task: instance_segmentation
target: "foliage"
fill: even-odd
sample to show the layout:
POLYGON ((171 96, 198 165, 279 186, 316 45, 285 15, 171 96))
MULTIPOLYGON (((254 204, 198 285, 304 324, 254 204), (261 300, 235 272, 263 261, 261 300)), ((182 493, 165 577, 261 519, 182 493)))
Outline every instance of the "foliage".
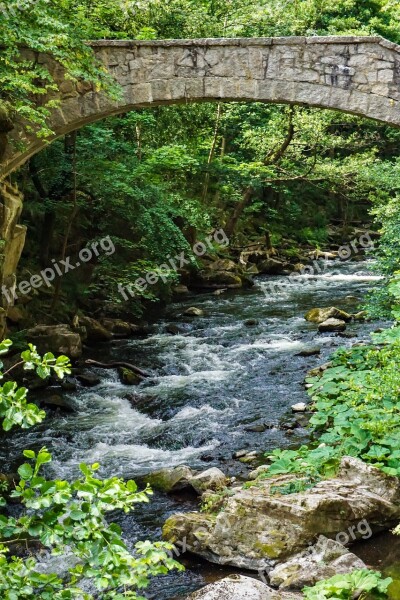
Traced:
POLYGON ((296 450, 276 450, 268 457, 271 461, 271 465, 261 477, 267 477, 284 473, 300 473, 314 481, 321 477, 333 476, 343 455, 359 457, 390 475, 400 476, 400 454, 398 448, 398 438, 400 431, 400 390, 398 376, 398 363, 400 359, 400 344, 399 327, 381 334, 374 335, 373 339, 379 346, 361 346, 347 350, 341 349, 333 355, 331 366, 320 376, 309 378, 305 381, 313 385, 308 391, 312 399, 313 414, 309 422, 319 440, 312 445, 303 446, 296 450))
POLYGON ((0 55, 0 102, 6 103, 10 110, 17 118, 26 122, 27 129, 36 131, 38 136, 45 137, 51 134, 47 121, 51 110, 57 105, 50 93, 58 88, 53 76, 48 69, 35 58, 36 53, 50 53, 65 70, 69 79, 75 81, 82 79, 91 83, 98 89, 108 89, 115 97, 118 91, 103 67, 96 63, 92 50, 85 42, 88 32, 68 9, 68 3, 63 0, 8 0, 0 6, 0 41, 2 48, 0 55), (21 57, 20 48, 27 48, 33 51, 32 56, 21 57), (38 98, 42 98, 43 102, 37 102, 38 98))
MULTIPOLYGON (((90 600, 98 596, 85 591, 88 581, 92 581, 104 600, 124 598, 139 599, 138 591, 148 585, 150 576, 166 573, 173 568, 183 568, 168 555, 173 546, 162 543, 138 542, 132 554, 123 540, 118 526, 107 521, 106 514, 116 510, 131 511, 137 503, 147 502, 151 491, 149 487, 140 492, 133 480, 125 482, 117 477, 102 480, 94 476, 100 465, 80 465, 81 477, 71 483, 61 480, 48 480, 42 475, 41 468, 53 459, 45 447, 38 452, 24 450, 24 457, 29 460, 18 468, 19 482, 8 495, 20 504, 19 516, 0 515, 0 593, 5 600, 29 599, 34 596, 43 600, 64 599, 90 600), (47 558, 66 555, 73 558, 73 566, 58 574, 41 568, 39 555, 26 557, 20 552, 15 554, 19 544, 38 544, 48 551, 47 558)), ((27 390, 8 380, 0 390, 0 414, 5 431, 16 425, 26 428, 42 421, 46 413, 26 401, 27 390)), ((56 358, 50 352, 41 357, 32 344, 21 354, 23 369, 36 372, 39 377, 46 379, 53 371, 59 378, 71 372, 68 358, 64 356, 56 358)), ((0 353, 9 352, 11 342, 6 340, 0 344, 0 353)), ((0 495, 0 506, 6 507, 6 499, 0 495)), ((2 484, 1 493, 6 492, 2 484)))
MULTIPOLYGON (((0 417, 2 420, 2 426, 5 431, 9 431, 14 426, 18 426, 24 428, 28 428, 42 421, 46 414, 35 405, 27 402, 27 396, 28 390, 23 387, 18 387, 17 383, 13 381, 6 381, 0 388, 0 417)), ((52 353, 47 353, 41 358, 37 352, 35 346, 29 343, 29 349, 22 352, 21 357, 24 370, 29 371, 35 371, 38 376, 43 379, 48 378, 53 371, 58 377, 63 378, 64 375, 71 373, 69 359, 65 356, 54 357, 52 353)), ((12 344, 11 340, 3 340, 0 344, 0 356, 8 353, 12 344)), ((3 369, 3 364, 0 360, 0 369, 3 369)), ((6 372, 8 375, 12 368, 6 372)), ((4 377, 0 374, 0 379, 4 377)))
POLYGON ((393 579, 389 578, 383 579, 380 573, 366 569, 358 569, 346 575, 336 575, 326 580, 319 582, 314 587, 307 587, 303 590, 306 600, 322 600, 326 599, 339 600, 350 600, 354 598, 364 599, 368 598, 378 600, 388 599, 387 590, 393 579))

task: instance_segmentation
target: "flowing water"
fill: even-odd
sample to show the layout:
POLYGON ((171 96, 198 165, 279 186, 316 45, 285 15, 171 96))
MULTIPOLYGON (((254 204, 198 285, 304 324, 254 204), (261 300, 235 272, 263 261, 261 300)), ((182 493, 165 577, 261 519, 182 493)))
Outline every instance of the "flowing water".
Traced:
MULTIPOLYGON (((244 475, 250 469, 232 458, 234 452, 240 449, 263 451, 296 445, 307 439, 307 431, 299 428, 289 432, 283 425, 292 419, 290 405, 307 400, 303 384, 306 372, 324 361, 335 348, 366 338, 376 324, 349 324, 347 331, 355 336, 351 339, 331 334, 319 335, 316 326, 303 320, 304 313, 314 307, 337 306, 352 313, 376 280, 365 262, 332 263, 321 263, 321 272, 314 276, 305 276, 282 289, 271 292, 271 282, 278 283, 285 278, 259 277, 254 288, 218 295, 202 294, 169 306, 167 312, 147 338, 121 340, 90 350, 90 357, 104 361, 115 360, 130 362, 149 371, 153 375, 136 389, 121 384, 115 371, 97 369, 103 380, 94 389, 81 388, 67 396, 75 410, 73 414, 47 418, 42 425, 27 432, 13 433, 0 448, 0 456, 5 468, 11 468, 23 448, 37 448, 45 445, 53 452, 52 474, 60 478, 70 478, 77 474, 79 462, 101 462, 103 476, 118 475, 131 479, 161 468, 185 464, 198 469, 218 466, 230 475, 244 475), (184 317, 184 309, 194 305, 205 311, 202 317, 184 317), (298 357, 300 351, 311 346, 321 348, 320 356, 298 357), (179 334, 170 335, 166 329, 171 323, 179 327, 179 334), (262 425, 260 432, 248 431, 256 425, 262 425)), ((130 544, 139 539, 159 537, 161 525, 169 514, 195 507, 193 498, 176 498, 155 494, 154 500, 131 515, 120 517, 119 521, 130 544)), ((150 599, 165 600, 175 598, 203 585, 205 580, 218 578, 225 573, 219 567, 192 562, 185 574, 174 574, 155 582, 148 594, 150 599)))

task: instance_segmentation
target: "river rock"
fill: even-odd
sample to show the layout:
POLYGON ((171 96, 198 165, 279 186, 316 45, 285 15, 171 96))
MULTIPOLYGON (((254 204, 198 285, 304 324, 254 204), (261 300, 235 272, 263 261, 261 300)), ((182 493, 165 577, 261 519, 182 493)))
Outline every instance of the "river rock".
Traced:
POLYGON ((42 398, 39 405, 50 408, 54 410, 60 410, 68 413, 75 412, 71 406, 65 398, 57 394, 53 394, 42 398))
POLYGON ((184 490, 190 487, 190 483, 193 477, 194 473, 189 467, 184 465, 173 468, 165 468, 147 475, 143 478, 145 482, 149 484, 152 488, 166 493, 184 490))
POLYGON ((242 287, 243 284, 242 279, 239 275, 231 271, 220 271, 204 269, 197 274, 193 285, 198 288, 212 289, 225 288, 233 289, 242 287))
POLYGON ((219 259, 207 265, 207 270, 223 272, 236 272, 238 269, 238 265, 233 261, 229 259, 219 259))
POLYGON ((189 294, 189 290, 187 286, 183 284, 178 284, 172 288, 172 291, 174 295, 180 295, 180 296, 189 294))
POLYGON ((237 574, 233 574, 217 582, 208 585, 200 590, 193 593, 186 597, 186 600, 296 600, 302 598, 302 595, 278 591, 274 590, 261 581, 256 579, 237 574))
POLYGON ((271 258, 267 258, 269 259, 264 260, 257 264, 258 269, 261 274, 265 274, 274 275, 283 273, 287 267, 284 263, 278 260, 271 258))
POLYGON ((321 348, 319 347, 306 347, 296 354, 296 356, 305 357, 307 357, 316 355, 320 354, 321 350, 321 348))
POLYGON ((247 488, 239 487, 231 488, 231 494, 224 499, 222 510, 217 515, 202 513, 173 514, 164 524, 163 535, 168 541, 175 543, 185 538, 188 550, 215 563, 253 570, 265 569, 269 570, 313 543, 318 534, 334 539, 338 533, 353 530, 356 537, 358 523, 365 518, 372 531, 381 531, 400 519, 400 479, 385 474, 380 470, 353 457, 343 457, 336 477, 319 482, 312 488, 301 492, 283 495, 271 493, 271 487, 275 490, 296 480, 296 476, 291 474, 256 480, 258 484, 247 488))
POLYGON ((225 487, 227 483, 227 479, 223 472, 219 469, 215 467, 209 469, 198 474, 191 478, 190 484, 197 493, 201 495, 204 492, 208 490, 212 490, 216 491, 225 487))
POLYGON ((128 337, 133 334, 133 329, 135 326, 127 322, 120 319, 106 318, 101 319, 101 324, 106 330, 112 334, 117 337, 128 337))
POLYGON ((98 321, 88 316, 79 317, 79 325, 85 327, 87 335, 88 342, 97 342, 108 341, 113 338, 113 334, 109 331, 98 321))
POLYGON ((70 329, 68 325, 61 324, 59 325, 39 325, 27 330, 26 335, 27 341, 32 343, 37 346, 39 352, 43 354, 50 351, 56 354, 61 354, 66 355, 70 358, 76 358, 81 356, 82 352, 82 345, 80 335, 70 329))
POLYGON ((101 382, 101 378, 97 375, 93 373, 88 372, 84 372, 76 375, 76 378, 83 386, 88 387, 93 387, 97 385, 101 382))
POLYGON ((291 406, 292 411, 296 413, 296 412, 299 413, 304 412, 307 410, 307 406, 306 403, 302 402, 301 403, 297 403, 291 406))
POLYGON ((130 369, 125 367, 118 367, 118 372, 121 383, 125 385, 137 385, 141 383, 142 379, 139 375, 130 369))
POLYGON ((256 319, 248 319, 243 322, 246 327, 251 327, 259 325, 259 321, 256 319))
POLYGON ((318 581, 329 578, 337 574, 347 574, 354 570, 359 569, 366 568, 365 563, 351 552, 344 546, 336 540, 329 539, 321 535, 315 544, 307 549, 295 555, 287 561, 274 568, 269 574, 269 580, 272 585, 284 589, 296 589, 300 590, 307 586, 313 586, 318 581))
POLYGON ((322 323, 331 318, 338 319, 347 322, 351 321, 352 316, 350 314, 335 307, 330 307, 328 308, 316 308, 312 309, 305 315, 305 319, 310 322, 318 324, 322 323))
POLYGON ((204 315, 204 314, 203 310, 196 307, 189 307, 189 308, 185 310, 183 314, 187 316, 195 316, 199 317, 204 315))
POLYGON ((345 331, 346 327, 346 324, 344 320, 334 318, 330 318, 319 324, 318 328, 319 332, 341 332, 345 331))

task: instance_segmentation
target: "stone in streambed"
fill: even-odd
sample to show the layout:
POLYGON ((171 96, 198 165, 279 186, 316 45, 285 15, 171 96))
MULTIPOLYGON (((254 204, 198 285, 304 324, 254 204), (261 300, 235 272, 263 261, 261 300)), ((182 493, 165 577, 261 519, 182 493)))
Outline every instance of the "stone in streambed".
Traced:
POLYGON ((101 383, 101 378, 97 375, 87 372, 83 372, 85 373, 80 373, 76 375, 76 378, 83 386, 88 387, 93 387, 101 383))
POLYGON ((296 356, 305 357, 307 357, 320 354, 321 350, 321 348, 319 347, 307 347, 303 349, 300 352, 296 353, 296 356))
POLYGON ((188 467, 184 465, 173 468, 166 468, 147 475, 143 478, 144 482, 149 484, 152 488, 165 493, 180 491, 190 488, 190 482, 193 477, 194 472, 188 467))
POLYGON ((353 554, 339 542, 335 540, 329 539, 321 535, 315 544, 307 549, 295 555, 285 562, 280 564, 269 573, 269 580, 272 585, 281 589, 287 589, 300 590, 307 586, 313 586, 317 582, 324 579, 328 579, 337 574, 347 574, 354 570, 367 568, 363 561, 353 554))
POLYGON ((32 343, 37 346, 39 352, 43 354, 50 351, 56 354, 61 354, 66 355, 70 358, 77 358, 81 356, 82 352, 82 345, 80 335, 72 331, 68 325, 59 324, 61 325, 39 325, 27 330, 26 335, 27 341, 32 343))
POLYGON ((292 411, 296 413, 297 413, 305 412, 307 410, 307 406, 305 403, 301 402, 302 403, 297 403, 291 406, 292 411))
POLYGON ((242 485, 230 489, 230 494, 224 498, 222 509, 218 514, 194 513, 174 514, 166 521, 163 531, 164 538, 173 543, 186 538, 188 550, 214 563, 253 570, 265 569, 269 571, 315 542, 316 535, 334 538, 341 532, 352 531, 361 537, 357 528, 361 520, 365 519, 373 532, 389 528, 400 519, 400 479, 390 476, 356 458, 343 457, 336 477, 321 481, 310 489, 300 492, 282 495, 275 493, 276 488, 285 486, 297 480, 297 476, 292 474, 256 480, 258 484, 244 489, 242 485))
POLYGON ((90 342, 100 342, 112 340, 113 334, 109 331, 98 321, 90 317, 86 316, 81 316, 78 318, 79 326, 83 326, 86 330, 87 336, 87 340, 90 342))
POLYGON ((204 314, 203 310, 196 307, 189 307, 189 308, 185 310, 183 314, 187 316, 195 316, 199 317, 204 315, 204 314))
POLYGON ((247 327, 251 327, 259 325, 259 321, 256 319, 248 319, 243 322, 243 324, 247 327))
POLYGON ((210 584, 186 597, 186 600, 294 600, 301 599, 302 595, 285 592, 281 592, 274 590, 261 581, 252 578, 237 574, 233 574, 215 583, 210 584))
POLYGON ((327 308, 316 308, 312 309, 305 315, 305 319, 310 322, 318 324, 322 323, 332 318, 341 320, 347 322, 351 321, 352 315, 335 307, 331 307, 327 308))
POLYGON ((118 370, 119 377, 121 382, 122 383, 126 385, 137 385, 141 383, 142 379, 139 375, 130 369, 128 368, 123 367, 119 367, 118 370))
POLYGON ((190 479, 190 484, 197 493, 201 495, 203 493, 208 490, 212 490, 214 491, 222 489, 226 486, 228 481, 224 473, 219 469, 214 467, 200 473, 196 475, 190 479))
POLYGON ((334 318, 330 318, 325 321, 321 323, 318 327, 319 332, 323 333, 324 332, 341 332, 345 331, 346 327, 346 325, 345 321, 338 319, 334 318))

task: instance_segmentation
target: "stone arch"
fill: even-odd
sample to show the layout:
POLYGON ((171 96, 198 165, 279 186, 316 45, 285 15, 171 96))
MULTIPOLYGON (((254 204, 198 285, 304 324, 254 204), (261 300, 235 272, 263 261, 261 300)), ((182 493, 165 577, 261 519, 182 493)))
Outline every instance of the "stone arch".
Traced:
MULTIPOLYGON (((63 68, 49 55, 23 50, 24 58, 38 61, 49 69, 58 85, 58 91, 51 96, 60 102, 49 118, 49 125, 54 135, 45 141, 27 132, 22 123, 13 123, 0 109, 0 289, 15 290, 15 273, 25 240, 25 228, 17 224, 22 207, 22 197, 16 188, 3 182, 5 178, 54 139, 108 116, 139 108, 178 103, 208 101, 250 101, 297 104, 333 109, 381 121, 400 128, 400 47, 380 37, 337 37, 250 38, 138 41, 98 41, 91 44, 95 54, 122 88, 121 98, 114 102, 85 82, 74 83, 66 78, 63 68)), ((0 337, 4 334, 8 307, 14 300, 0 297, 0 337)))
MULTIPOLYGON (((38 59, 53 73, 60 90, 53 95, 61 101, 59 107, 50 117, 50 127, 54 132, 53 139, 107 116, 139 108, 178 103, 206 101, 252 101, 297 104, 334 109, 384 122, 394 126, 400 126, 400 47, 379 37, 337 37, 246 38, 150 41, 98 41, 92 43, 94 52, 121 86, 122 96, 119 101, 112 101, 85 83, 74 83, 64 78, 63 68, 48 55, 40 55, 38 59)), ((9 135, 0 163, 0 180, 20 166, 49 142, 26 133, 21 124, 17 123, 9 135)), ((29 58, 30 53, 27 49, 24 54, 29 58)))

